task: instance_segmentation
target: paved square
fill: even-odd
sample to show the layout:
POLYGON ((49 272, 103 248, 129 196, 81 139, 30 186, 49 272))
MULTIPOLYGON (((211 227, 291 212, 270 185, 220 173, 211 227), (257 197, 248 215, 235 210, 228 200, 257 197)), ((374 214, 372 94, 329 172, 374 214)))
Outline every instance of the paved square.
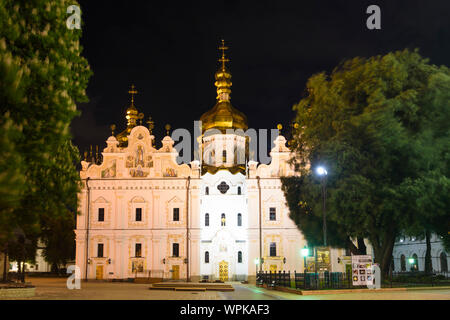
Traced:
POLYGON ((27 282, 31 282, 36 288, 36 296, 22 299, 27 300, 450 300, 450 289, 435 289, 386 292, 348 293, 304 296, 296 294, 260 288, 250 284, 244 285, 237 282, 231 283, 236 291, 228 292, 208 291, 202 292, 162 290, 149 290, 149 284, 139 284, 124 282, 104 282, 92 280, 88 282, 81 282, 81 290, 69 290, 66 285, 66 278, 33 278, 27 278, 27 282))

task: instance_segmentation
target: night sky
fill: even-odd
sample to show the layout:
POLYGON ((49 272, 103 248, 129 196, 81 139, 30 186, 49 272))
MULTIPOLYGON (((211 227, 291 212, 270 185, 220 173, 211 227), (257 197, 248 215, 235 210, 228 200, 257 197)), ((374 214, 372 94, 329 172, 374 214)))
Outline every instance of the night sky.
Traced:
POLYGON ((223 37, 229 49, 227 55, 231 61, 228 66, 233 78, 231 101, 234 107, 245 113, 252 128, 275 128, 279 121, 286 126, 294 116, 292 106, 299 101, 304 93, 307 79, 313 74, 324 71, 329 72, 342 61, 357 56, 367 57, 405 48, 419 48, 422 55, 430 58, 432 64, 450 66, 450 0, 366 1, 362 0, 256 1, 138 1, 117 1, 81 0, 84 55, 88 60, 93 72, 87 91, 90 102, 77 105, 83 114, 74 120, 72 127, 75 143, 83 153, 92 144, 104 148, 106 139, 111 133, 109 126, 116 123, 118 133, 126 127, 125 112, 130 102, 129 89, 134 83, 139 93, 135 98, 135 104, 139 111, 145 113, 145 122, 150 114, 155 122, 155 134, 158 147, 163 137, 164 125, 168 123, 174 128, 193 129, 193 121, 215 105, 214 74, 218 67, 219 43, 223 37), (371 3, 381 6, 382 30, 368 30, 366 9, 371 3))

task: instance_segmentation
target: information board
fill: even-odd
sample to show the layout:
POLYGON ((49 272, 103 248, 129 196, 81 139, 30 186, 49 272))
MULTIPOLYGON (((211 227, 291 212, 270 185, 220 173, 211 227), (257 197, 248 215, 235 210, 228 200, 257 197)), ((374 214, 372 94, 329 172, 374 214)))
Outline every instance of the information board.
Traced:
POLYGON ((370 255, 352 255, 352 278, 354 286, 362 286, 373 285, 373 281, 372 258, 370 255))

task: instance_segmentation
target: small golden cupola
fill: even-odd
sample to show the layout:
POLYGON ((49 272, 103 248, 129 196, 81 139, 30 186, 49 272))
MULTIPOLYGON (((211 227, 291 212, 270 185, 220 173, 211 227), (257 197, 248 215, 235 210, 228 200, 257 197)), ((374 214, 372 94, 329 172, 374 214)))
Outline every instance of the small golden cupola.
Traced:
POLYGON ((217 103, 212 109, 203 114, 200 118, 202 122, 202 133, 209 129, 217 129, 225 133, 227 129, 238 129, 247 130, 248 128, 247 119, 245 115, 231 105, 230 100, 231 88, 232 84, 231 79, 231 74, 226 67, 226 62, 229 62, 225 55, 225 50, 229 49, 225 45, 224 40, 222 40, 221 46, 218 48, 223 52, 219 61, 221 65, 215 75, 215 85, 217 88, 217 103))
POLYGON ((133 84, 130 91, 127 92, 131 95, 131 104, 126 110, 127 128, 116 136, 116 137, 119 142, 119 146, 122 147, 126 147, 128 144, 128 139, 127 137, 135 126, 137 126, 137 120, 141 120, 141 122, 144 117, 144 113, 139 113, 137 109, 134 104, 134 95, 138 93, 138 92, 135 88, 134 84, 133 84))

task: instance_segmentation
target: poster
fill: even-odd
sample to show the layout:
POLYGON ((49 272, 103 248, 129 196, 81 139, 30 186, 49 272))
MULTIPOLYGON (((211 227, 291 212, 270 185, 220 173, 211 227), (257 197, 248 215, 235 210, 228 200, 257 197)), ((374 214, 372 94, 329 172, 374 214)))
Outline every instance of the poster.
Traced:
POLYGON ((369 255, 352 255, 352 278, 354 286, 362 286, 373 285, 374 281, 373 282, 372 257, 369 255))

